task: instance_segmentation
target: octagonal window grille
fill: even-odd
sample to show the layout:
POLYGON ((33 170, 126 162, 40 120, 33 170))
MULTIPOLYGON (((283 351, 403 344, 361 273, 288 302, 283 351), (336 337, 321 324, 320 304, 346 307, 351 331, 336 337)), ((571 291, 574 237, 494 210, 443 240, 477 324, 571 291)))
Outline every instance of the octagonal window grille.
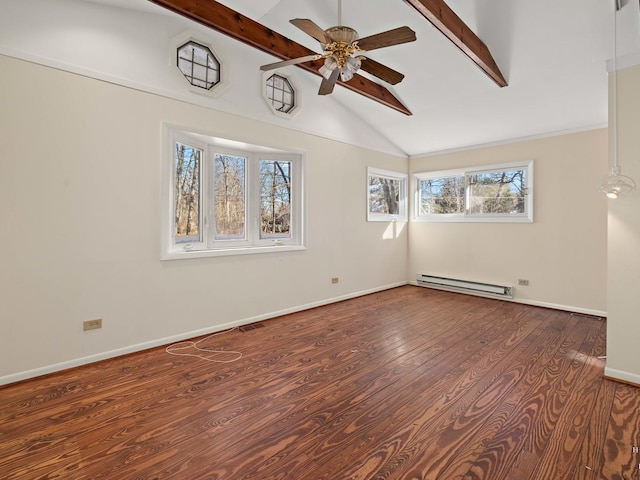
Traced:
POLYGON ((190 84, 196 87, 209 90, 220 82, 220 63, 213 54, 209 48, 193 41, 189 41, 177 49, 177 66, 190 84))
POLYGON ((288 79, 277 74, 274 74, 266 80, 266 99, 275 111, 285 113, 291 113, 295 106, 295 92, 291 84, 288 79))

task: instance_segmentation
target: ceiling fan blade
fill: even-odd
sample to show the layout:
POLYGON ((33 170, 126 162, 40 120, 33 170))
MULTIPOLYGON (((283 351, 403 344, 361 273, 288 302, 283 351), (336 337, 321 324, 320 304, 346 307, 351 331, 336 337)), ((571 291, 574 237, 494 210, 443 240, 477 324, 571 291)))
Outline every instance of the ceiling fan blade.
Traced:
POLYGON ((330 43, 331 40, 327 37, 323 29, 316 24, 310 19, 303 19, 298 18, 290 20, 292 24, 323 44, 330 43))
POLYGON ((341 69, 337 68, 332 71, 331 76, 327 80, 324 76, 318 93, 318 95, 326 95, 331 94, 339 77, 340 70, 341 69))
POLYGON ((416 40, 416 33, 408 27, 404 26, 360 39, 357 43, 362 50, 368 51, 414 41, 416 40))
POLYGON ((362 56, 361 59, 362 61, 360 69, 371 74, 384 81, 392 85, 394 85, 402 81, 404 77, 403 74, 367 57, 362 56))
POLYGON ((309 61, 317 60, 323 57, 321 54, 313 54, 315 55, 310 55, 293 59, 273 63, 260 66, 260 70, 266 71, 283 67, 290 65, 295 65, 309 61))

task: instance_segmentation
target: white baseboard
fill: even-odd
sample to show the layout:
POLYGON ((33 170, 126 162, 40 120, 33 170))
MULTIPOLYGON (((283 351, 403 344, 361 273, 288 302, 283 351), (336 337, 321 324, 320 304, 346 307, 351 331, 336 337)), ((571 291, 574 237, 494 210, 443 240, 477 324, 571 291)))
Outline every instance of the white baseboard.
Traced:
POLYGON ((620 380, 620 381, 637 385, 640 385, 640 375, 611 368, 605 367, 604 375, 611 379, 620 380))
POLYGON ((361 296, 402 286, 408 282, 399 282, 392 284, 352 293, 286 309, 222 324, 194 331, 187 332, 168 337, 153 340, 71 360, 0 377, 0 386, 21 381, 112 358, 193 338, 244 325, 322 306, 361 296))
POLYGON ((527 300, 514 298, 509 300, 518 303, 547 308, 566 311, 576 313, 580 313, 600 317, 607 317, 607 312, 598 310, 590 309, 568 305, 550 303, 548 302, 543 302, 532 300, 527 300))
MULTIPOLYGON (((558 304, 547 302, 517 298, 518 297, 511 298, 499 297, 491 295, 485 295, 481 293, 465 292, 453 292, 458 293, 495 299, 511 302, 560 310, 577 313, 579 313, 601 317, 607 317, 607 312, 603 311, 568 305, 558 304)), ((419 286, 425 288, 432 288, 440 290, 448 290, 444 288, 437 288, 418 284, 417 281, 410 281, 409 284, 419 286)))

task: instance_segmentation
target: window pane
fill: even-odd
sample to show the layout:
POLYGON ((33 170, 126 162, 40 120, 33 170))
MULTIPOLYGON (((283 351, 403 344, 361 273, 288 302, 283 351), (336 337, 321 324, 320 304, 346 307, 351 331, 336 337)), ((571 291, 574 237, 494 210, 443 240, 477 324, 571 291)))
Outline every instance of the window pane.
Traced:
POLYGON ((464 213, 464 198, 465 186, 464 177, 459 176, 457 177, 449 177, 425 179, 420 181, 420 215, 455 214, 460 214, 464 213))
POLYGON ((245 177, 246 167, 246 159, 242 157, 216 154, 215 159, 215 238, 219 240, 232 239, 245 239, 245 215, 246 181, 245 177))
POLYGON ((387 178, 374 175, 369 175, 369 212, 372 213, 396 215, 400 214, 399 198, 400 184, 400 180, 387 178))
POLYGON ((526 185, 525 170, 519 169, 518 170, 504 171, 469 175, 469 202, 468 209, 470 214, 511 215, 525 213, 525 189, 526 185))
POLYGON ((175 204, 174 208, 175 228, 174 234, 176 243, 201 242, 200 219, 200 168, 203 150, 175 142, 175 179, 174 192, 175 204))
POLYGON ((275 110, 286 113, 292 111, 295 106, 295 96, 293 88, 288 80, 284 77, 274 74, 267 79, 266 84, 266 97, 275 110))
POLYGON ((291 162, 285 161, 260 160, 260 182, 261 238, 291 238, 291 162))
POLYGON ((188 42, 179 48, 177 52, 177 66, 190 83, 195 86, 209 90, 215 85, 220 82, 220 65, 209 48, 194 42, 188 42))
POLYGON ((202 82, 205 82, 207 77, 207 69, 204 67, 200 65, 196 64, 194 64, 192 69, 194 81, 199 80, 202 82))

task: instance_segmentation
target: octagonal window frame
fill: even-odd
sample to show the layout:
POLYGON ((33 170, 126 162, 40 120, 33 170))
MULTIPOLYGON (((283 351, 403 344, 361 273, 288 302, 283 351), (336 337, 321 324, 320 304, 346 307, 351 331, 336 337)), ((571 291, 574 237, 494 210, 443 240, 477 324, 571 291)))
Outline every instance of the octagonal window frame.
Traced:
POLYGON ((222 66, 219 60, 208 46, 191 39, 176 49, 176 63, 178 68, 188 82, 194 87, 203 89, 209 91, 221 82, 222 74, 222 66), (183 51, 190 48, 190 54, 185 56, 183 51))
POLYGON ((185 87, 191 92, 201 96, 217 98, 228 89, 229 85, 227 63, 225 57, 221 55, 213 46, 211 42, 207 41, 207 37, 200 32, 188 29, 171 38, 170 44, 172 61, 170 61, 172 74, 179 83, 180 88, 185 87), (197 44, 206 48, 217 61, 219 65, 219 81, 209 89, 193 85, 180 69, 178 63, 179 49, 191 42, 197 44))
POLYGON ((290 75, 285 74, 281 71, 268 71, 263 73, 262 82, 262 96, 272 113, 280 117, 289 119, 294 117, 300 111, 301 105, 301 96, 298 88, 290 75), (274 77, 282 80, 285 87, 280 89, 269 84, 270 80, 274 77), (292 105, 284 111, 280 105, 286 105, 287 94, 291 95, 292 105), (275 98, 274 92, 278 90, 283 94, 280 98, 275 98), (291 91, 287 93, 287 86, 291 91))

